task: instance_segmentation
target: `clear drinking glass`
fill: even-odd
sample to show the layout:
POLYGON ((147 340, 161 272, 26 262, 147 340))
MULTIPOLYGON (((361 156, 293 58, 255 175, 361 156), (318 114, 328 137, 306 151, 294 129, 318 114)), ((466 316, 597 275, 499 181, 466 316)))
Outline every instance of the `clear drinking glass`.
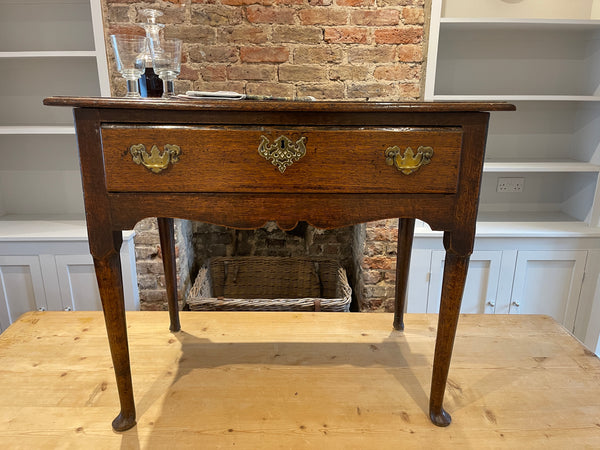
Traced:
POLYGON ((153 66, 154 70, 163 81, 163 98, 175 97, 174 81, 180 73, 182 46, 182 41, 178 39, 164 39, 159 42, 151 40, 150 45, 153 62, 153 66))
POLYGON ((138 80, 145 70, 145 64, 144 55, 147 51, 148 41, 145 36, 125 35, 111 35, 111 41, 114 49, 117 67, 118 70, 127 83, 127 92, 126 97, 135 98, 141 98, 138 85, 138 80))

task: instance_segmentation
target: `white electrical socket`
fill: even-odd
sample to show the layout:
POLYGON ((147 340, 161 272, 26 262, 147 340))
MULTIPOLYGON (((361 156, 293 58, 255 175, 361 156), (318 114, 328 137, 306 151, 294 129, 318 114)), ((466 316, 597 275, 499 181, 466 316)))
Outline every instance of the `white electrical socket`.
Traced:
POLYGON ((523 192, 524 184, 525 179, 518 177, 499 177, 497 185, 497 192, 506 193, 516 193, 523 192))

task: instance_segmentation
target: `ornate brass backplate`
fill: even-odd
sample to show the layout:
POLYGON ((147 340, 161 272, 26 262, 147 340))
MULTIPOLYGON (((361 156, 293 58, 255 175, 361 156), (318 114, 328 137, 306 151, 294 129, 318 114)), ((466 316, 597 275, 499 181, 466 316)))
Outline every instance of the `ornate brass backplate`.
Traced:
POLYGON ((157 146, 153 144, 149 155, 143 144, 134 144, 129 149, 135 163, 143 165, 154 173, 159 173, 168 167, 169 163, 172 164, 178 162, 181 151, 180 147, 176 145, 167 144, 164 146, 164 150, 161 154, 157 146))
POLYGON ((284 173, 287 167, 291 166, 295 162, 302 158, 306 153, 306 148, 304 142, 306 141, 306 137, 302 137, 295 142, 283 135, 279 137, 271 144, 268 138, 261 134, 261 141, 258 149, 258 153, 278 168, 281 173, 284 173))
POLYGON ((385 150, 386 163, 389 165, 393 165, 403 174, 408 175, 418 170, 422 166, 429 164, 433 155, 433 147, 419 146, 416 155, 410 146, 402 153, 401 149, 396 145, 385 150))

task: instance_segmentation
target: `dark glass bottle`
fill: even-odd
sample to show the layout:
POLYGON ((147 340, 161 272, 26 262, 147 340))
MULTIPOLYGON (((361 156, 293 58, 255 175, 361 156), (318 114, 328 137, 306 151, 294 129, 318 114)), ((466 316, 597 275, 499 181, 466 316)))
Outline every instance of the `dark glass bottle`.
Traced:
POLYGON ((152 67, 146 67, 145 72, 139 79, 139 83, 140 95, 143 97, 161 97, 163 93, 163 82, 159 77, 154 71, 152 67))

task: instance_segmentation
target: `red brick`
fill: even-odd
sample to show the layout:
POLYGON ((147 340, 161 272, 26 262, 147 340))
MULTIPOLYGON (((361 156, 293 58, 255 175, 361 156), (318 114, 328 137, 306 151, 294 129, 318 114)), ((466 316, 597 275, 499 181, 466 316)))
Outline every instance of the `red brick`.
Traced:
POLYGON ((285 24, 293 24, 294 20, 295 10, 291 8, 268 7, 257 5, 252 5, 247 8, 246 13, 247 20, 251 23, 285 24))
POLYGON ((380 80, 400 81, 411 80, 417 80, 419 77, 421 68, 418 66, 411 65, 404 63, 386 66, 379 66, 374 71, 374 78, 380 80))
MULTIPOLYGON (((245 83, 242 81, 236 81, 229 80, 225 81, 194 82, 194 89, 202 91, 217 91, 222 90, 243 93, 245 83)), ((212 253, 216 255, 218 253, 212 253)))
POLYGON ((195 25, 201 25, 213 27, 218 27, 228 25, 232 25, 241 24, 243 16, 241 8, 232 8, 227 6, 209 5, 204 5, 202 6, 193 6, 191 12, 191 23, 195 25))
POLYGON ((347 23, 348 13, 342 9, 318 8, 313 8, 309 9, 301 10, 298 14, 301 23, 305 25, 344 25, 347 23))
MULTIPOLYGON (((106 19, 108 23, 123 22, 129 22, 129 15, 128 17, 130 7, 122 5, 109 5, 107 8, 107 17, 106 19)), ((138 28, 143 31, 139 26, 138 28)))
MULTIPOLYGON (((161 8, 164 14, 160 19, 160 23, 169 24, 180 24, 185 22, 187 18, 186 9, 183 4, 176 7, 165 7, 161 8)), ((185 3, 185 0, 182 1, 185 3)))
MULTIPOLYGON (((234 6, 257 5, 263 5, 267 6, 273 4, 273 0, 221 0, 221 4, 226 5, 234 6)), ((213 0, 209 0, 206 2, 210 2, 213 0)))
POLYGON ((224 44, 229 44, 229 45, 237 43, 250 44, 261 44, 267 42, 268 38, 268 35, 266 30, 259 26, 237 26, 235 27, 223 27, 218 30, 217 41, 224 44))
POLYGON ((281 63, 289 60, 289 49, 285 47, 242 47, 240 50, 240 58, 242 62, 249 63, 281 63))
POLYGON ((198 71, 186 65, 182 65, 179 77, 178 76, 179 79, 188 80, 194 81, 199 79, 198 71))
POLYGON ((383 281, 390 283, 395 283, 396 279, 396 272, 394 271, 385 271, 387 272, 383 272, 383 281))
POLYGON ((367 82, 363 83, 355 83, 347 87, 347 92, 348 98, 363 99, 367 100, 372 99, 387 98, 394 97, 395 90, 393 85, 389 83, 380 83, 367 82))
POLYGON ((362 279, 365 284, 365 285, 376 284, 382 281, 383 276, 382 276, 384 272, 379 271, 375 270, 364 270, 362 274, 362 279))
POLYGON ((406 27, 395 29, 378 29, 374 31, 376 44, 416 44, 422 42, 423 32, 422 27, 410 26, 412 27, 406 27))
POLYGON ((295 65, 289 64, 279 66, 279 81, 281 82, 292 81, 290 82, 301 81, 313 82, 325 80, 325 67, 318 65, 295 65))
POLYGON ((391 46, 359 46, 348 49, 347 54, 348 62, 352 64, 370 65, 380 63, 390 63, 395 61, 396 56, 395 47, 391 46))
POLYGON ((205 67, 203 67, 200 71, 201 76, 204 81, 225 81, 227 78, 227 66, 221 65, 216 65, 212 64, 205 67))
POLYGON ((419 25, 424 23, 424 8, 420 7, 403 7, 402 12, 403 22, 406 24, 419 25))
POLYGON ((400 83, 398 87, 399 89, 399 94, 400 100, 416 100, 420 99, 421 95, 421 88, 418 82, 412 83, 400 83))
POLYGON ((423 62, 423 49, 422 45, 416 44, 406 44, 398 46, 397 51, 397 57, 399 61, 404 62, 423 62))
POLYGON ((294 98, 294 87, 293 85, 275 82, 276 83, 269 83, 261 82, 259 83, 248 83, 246 87, 246 93, 249 95, 255 95, 270 96, 286 98, 294 98))
POLYGON ((324 46, 301 46, 295 49, 293 59, 295 64, 311 64, 334 63, 340 63, 343 59, 343 53, 341 49, 330 46, 324 46))
POLYGON ((375 4, 375 0, 336 0, 336 2, 335 2, 337 6, 354 7, 367 7, 374 6, 375 4))
POLYGON ((237 65, 228 67, 228 78, 231 80, 255 80, 259 81, 263 80, 268 81, 272 81, 276 79, 276 66, 254 65, 237 65))
POLYGON ((177 25, 171 26, 165 28, 164 34, 166 38, 178 38, 183 40, 184 44, 195 43, 201 43, 202 45, 213 44, 215 43, 215 29, 208 26, 202 26, 177 25))
POLYGON ((276 43, 312 44, 322 43, 323 34, 322 29, 318 27, 304 26, 278 26, 273 28, 271 42, 276 43))
POLYGON ((365 257, 362 261, 361 266, 366 269, 372 269, 391 270, 395 269, 396 265, 396 258, 392 257, 382 256, 377 256, 373 257, 365 257))
POLYGON ((335 81, 341 80, 342 81, 357 81, 366 79, 368 75, 369 70, 367 67, 359 65, 336 65, 331 67, 329 73, 329 79, 335 81))
POLYGON ((352 11, 351 16, 351 22, 356 25, 371 26, 389 26, 398 25, 400 22, 400 15, 398 10, 382 9, 377 10, 371 10, 363 11, 365 10, 352 11))
POLYGON ((359 43, 363 44, 367 43, 367 28, 351 27, 332 27, 330 28, 326 28, 324 34, 324 41, 331 43, 359 43))
MULTIPOLYGON (((310 96, 320 100, 335 100, 344 98, 345 91, 345 87, 343 83, 315 83, 299 85, 297 88, 298 97, 308 97, 310 96)), ((330 246, 335 246, 338 250, 339 254, 339 244, 327 244, 330 246)))
POLYGON ((382 256, 388 256, 386 251, 387 247, 385 243, 371 240, 366 241, 369 243, 363 250, 363 256, 367 257, 382 256))
POLYGON ((396 242, 397 240, 398 231, 397 228, 379 227, 369 228, 366 231, 366 238, 368 241, 385 242, 396 242))
POLYGON ((390 6, 419 6, 423 7, 424 5, 424 0, 378 0, 378 5, 379 7, 390 6))
POLYGON ((195 45, 190 47, 189 52, 189 57, 191 62, 210 62, 233 63, 238 61, 238 53, 236 48, 229 46, 209 46, 195 45))
POLYGON ((145 34, 144 30, 140 27, 132 24, 118 24, 120 25, 111 24, 108 31, 109 34, 122 34, 135 35, 144 36, 145 34))

